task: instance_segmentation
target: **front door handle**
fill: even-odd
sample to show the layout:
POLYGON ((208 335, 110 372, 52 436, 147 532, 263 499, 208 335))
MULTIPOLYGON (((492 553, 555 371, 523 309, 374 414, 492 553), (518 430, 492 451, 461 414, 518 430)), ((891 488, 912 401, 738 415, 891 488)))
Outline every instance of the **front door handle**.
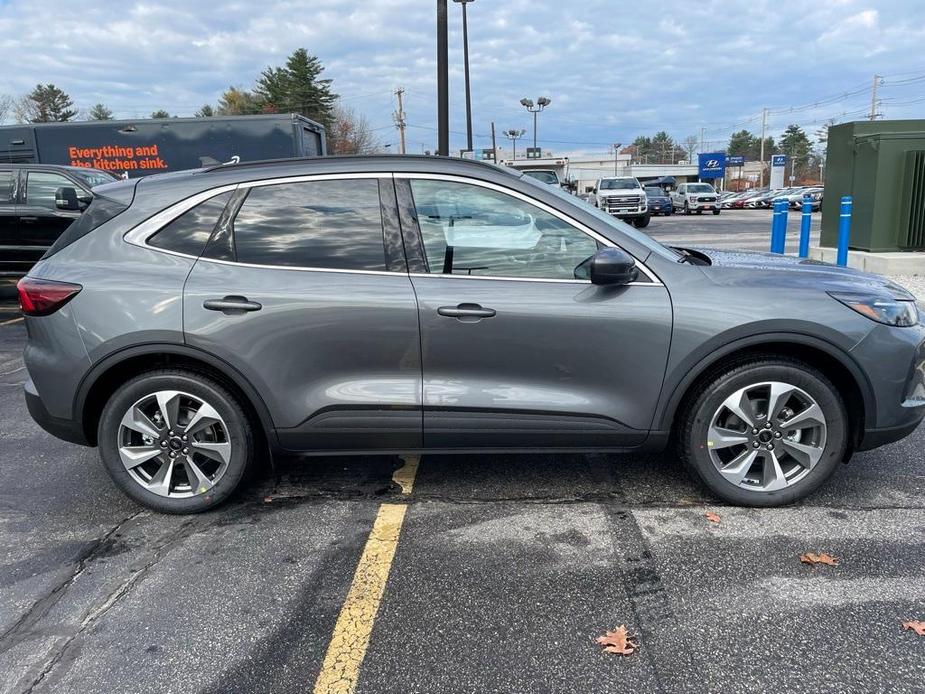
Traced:
POLYGON ((30 222, 28 223, 38 222, 39 218, 36 216, 20 216, 19 219, 23 222, 30 222))
POLYGON ((462 303, 456 306, 446 306, 438 308, 438 314, 445 317, 452 317, 464 322, 477 322, 484 318, 490 318, 496 316, 496 310, 489 308, 483 308, 480 304, 466 303, 462 303))
POLYGON ((257 311, 262 309, 262 305, 257 302, 250 301, 246 297, 234 295, 230 295, 220 299, 211 299, 203 301, 203 307, 208 310, 219 311, 227 315, 238 315, 247 312, 257 311))

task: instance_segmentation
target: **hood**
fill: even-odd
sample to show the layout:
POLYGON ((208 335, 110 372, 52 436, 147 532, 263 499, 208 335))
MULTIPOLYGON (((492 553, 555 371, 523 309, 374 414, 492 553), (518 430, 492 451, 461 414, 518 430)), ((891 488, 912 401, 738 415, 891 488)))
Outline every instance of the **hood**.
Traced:
MULTIPOLYGON (((714 281, 720 284, 733 281, 730 271, 744 271, 744 277, 750 285, 779 285, 784 281, 788 287, 814 288, 823 291, 867 291, 879 294, 888 294, 896 299, 913 300, 914 296, 907 290, 883 276, 864 272, 853 268, 843 267, 820 261, 770 253, 706 248, 685 248, 692 252, 709 258, 710 266, 703 266, 704 272, 714 281)), ((736 279, 743 277, 743 273, 735 272, 736 279)))
POLYGON ((640 188, 636 189, 625 189, 601 190, 597 193, 599 197, 612 197, 645 196, 644 191, 640 188))

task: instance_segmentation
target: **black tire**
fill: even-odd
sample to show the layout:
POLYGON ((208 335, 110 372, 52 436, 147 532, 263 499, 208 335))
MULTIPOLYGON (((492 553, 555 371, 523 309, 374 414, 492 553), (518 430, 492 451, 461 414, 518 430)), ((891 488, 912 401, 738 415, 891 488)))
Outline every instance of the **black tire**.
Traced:
POLYGON ((674 213, 674 209, 673 207, 669 207, 667 211, 665 213, 666 216, 670 216, 674 213))
POLYGON ((703 210, 701 209, 697 209, 696 212, 697 215, 702 215, 703 210))
POLYGON ((647 214, 642 217, 637 217, 634 221, 634 225, 638 228, 644 228, 648 226, 651 219, 651 215, 647 214))
POLYGON ((685 200, 684 207, 684 214, 686 215, 690 215, 691 211, 689 207, 689 205, 685 200))
POLYGON ((721 212, 722 211, 718 209, 716 209, 712 211, 714 215, 719 215, 721 212))
POLYGON ((726 366, 707 377, 689 402, 678 423, 678 442, 681 458, 712 494, 729 503, 745 506, 770 507, 788 504, 803 498, 817 489, 834 471, 844 456, 848 439, 848 419, 844 404, 837 390, 823 374, 811 366, 798 360, 770 355, 757 355, 726 366), (735 485, 720 474, 710 457, 707 432, 714 414, 726 398, 740 388, 766 381, 778 381, 799 387, 812 397, 823 411, 826 419, 826 441, 821 458, 803 478, 778 491, 752 491, 735 485))
POLYGON ((251 422, 237 399, 224 386, 203 374, 179 369, 160 369, 143 373, 122 385, 110 398, 103 409, 98 428, 98 438, 101 459, 111 478, 127 495, 141 505, 158 512, 173 514, 189 514, 202 512, 218 506, 229 498, 254 467, 255 449, 255 438, 251 422), (226 428, 231 451, 227 468, 208 492, 187 498, 174 498, 162 496, 147 490, 129 474, 121 460, 118 443, 119 429, 123 415, 139 400, 160 390, 175 390, 187 393, 211 405, 220 415, 226 428))

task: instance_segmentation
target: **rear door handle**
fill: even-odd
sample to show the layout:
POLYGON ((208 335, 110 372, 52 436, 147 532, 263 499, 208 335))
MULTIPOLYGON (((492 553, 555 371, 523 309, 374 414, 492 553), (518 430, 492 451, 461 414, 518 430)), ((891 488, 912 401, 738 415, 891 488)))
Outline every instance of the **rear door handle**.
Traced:
POLYGON ((466 303, 462 303, 456 306, 446 306, 438 308, 438 314, 445 317, 452 317, 464 322, 476 322, 484 318, 490 318, 496 316, 496 310, 489 308, 483 308, 480 304, 466 303))
POLYGON ((231 295, 220 299, 211 299, 203 301, 203 307, 208 310, 220 311, 227 315, 238 315, 247 312, 251 312, 261 310, 262 306, 260 303, 251 301, 242 296, 231 295))
POLYGON ((39 218, 36 216, 20 216, 19 219, 23 222, 37 222, 39 218))

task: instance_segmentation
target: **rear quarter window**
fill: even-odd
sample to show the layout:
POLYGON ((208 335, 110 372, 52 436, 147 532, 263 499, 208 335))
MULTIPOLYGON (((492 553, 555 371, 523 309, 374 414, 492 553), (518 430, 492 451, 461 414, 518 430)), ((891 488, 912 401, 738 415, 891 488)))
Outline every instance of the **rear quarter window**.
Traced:
POLYGON ((162 228, 148 239, 147 243, 151 246, 195 257, 201 254, 233 193, 229 191, 212 197, 187 211, 162 228))

